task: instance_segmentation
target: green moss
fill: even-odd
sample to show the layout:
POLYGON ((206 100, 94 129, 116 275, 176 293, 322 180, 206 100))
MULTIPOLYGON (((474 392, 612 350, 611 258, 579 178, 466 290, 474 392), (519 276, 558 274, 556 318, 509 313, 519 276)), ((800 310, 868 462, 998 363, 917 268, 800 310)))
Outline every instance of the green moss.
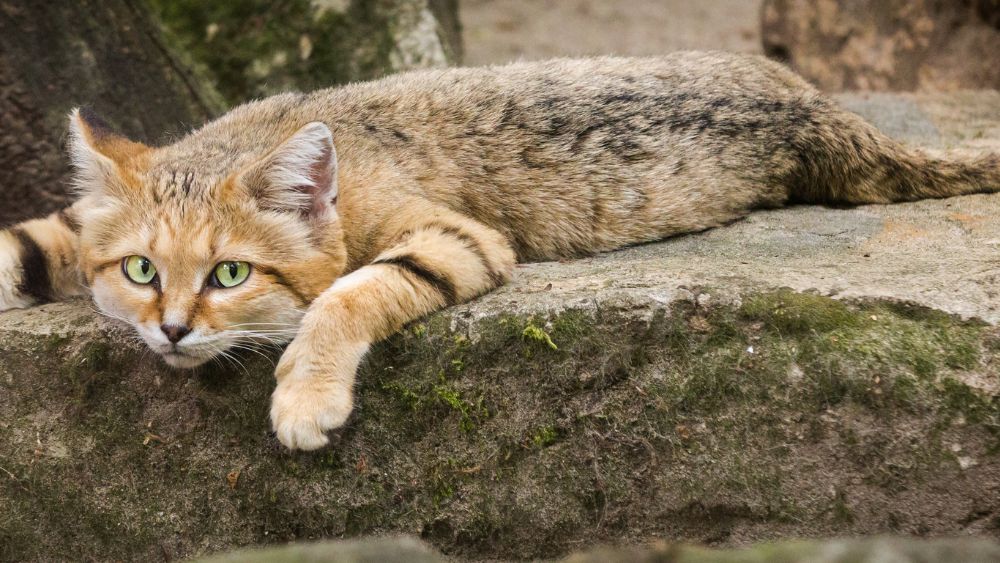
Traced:
POLYGON ((782 291, 772 294, 759 295, 747 300, 740 310, 741 316, 750 321, 759 322, 763 331, 774 334, 780 340, 769 345, 783 347, 804 373, 806 384, 818 407, 829 407, 849 400, 880 407, 879 413, 890 414, 897 408, 912 412, 919 395, 944 370, 971 370, 980 365, 984 325, 973 322, 962 322, 942 313, 900 303, 879 303, 852 305, 817 296, 782 291))
POLYGON ((533 445, 537 448, 543 448, 555 443, 558 437, 558 434, 555 428, 551 426, 544 426, 538 429, 531 439, 533 445))
MULTIPOLYGON (((995 424, 998 420, 998 413, 1000 413, 1000 401, 995 397, 990 397, 951 377, 945 377, 940 384, 940 389, 945 408, 945 415, 961 415, 968 421, 975 423, 986 423, 995 424)), ((950 420, 950 416, 945 420, 950 420)))
POLYGON ((93 341, 87 343, 76 358, 78 360, 73 364, 79 367, 78 369, 91 371, 95 372, 104 370, 110 367, 109 363, 112 355, 112 349, 109 343, 98 341, 93 341))
POLYGON ((565 310, 550 320, 551 328, 551 334, 555 335, 555 338, 564 341, 575 341, 593 334, 595 330, 594 317, 583 311, 573 310, 565 310))
POLYGON ((53 353, 55 352, 69 341, 69 337, 63 334, 59 334, 53 333, 44 340, 43 347, 43 353, 53 353))
POLYGON ((382 389, 390 392, 398 398, 400 402, 410 409, 415 410, 421 405, 422 397, 412 390, 401 384, 396 382, 392 382, 383 384, 382 389))
POLYGON ((847 305, 839 301, 817 295, 784 290, 777 292, 752 296, 744 301, 739 313, 748 320, 764 322, 769 329, 782 334, 790 334, 824 332, 858 326, 863 320, 851 311, 847 305))
POLYGON ((464 400, 458 391, 445 385, 435 385, 432 389, 439 402, 458 413, 460 417, 459 426, 462 430, 467 432, 472 431, 475 427, 475 419, 487 416, 488 412, 483 407, 481 403, 474 404, 464 400))
POLYGON ((543 329, 529 322, 522 332, 522 336, 528 340, 540 343, 553 350, 558 350, 557 346, 553 341, 549 334, 543 329))

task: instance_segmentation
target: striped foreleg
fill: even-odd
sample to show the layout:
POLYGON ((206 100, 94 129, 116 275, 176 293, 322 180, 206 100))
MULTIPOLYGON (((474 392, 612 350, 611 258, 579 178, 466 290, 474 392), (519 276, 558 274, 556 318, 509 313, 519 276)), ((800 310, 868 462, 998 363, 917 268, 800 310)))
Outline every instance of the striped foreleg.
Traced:
POLYGON ((0 230, 0 311, 56 301, 86 292, 78 266, 79 224, 77 219, 78 207, 74 206, 52 214, 45 218, 26 221, 4 230, 0 230))
POLYGON ((398 241, 369 264, 340 279, 313 303, 305 317, 297 337, 285 352, 277 368, 277 387, 272 398, 271 415, 273 426, 281 442, 290 448, 315 449, 327 444, 326 431, 340 426, 346 421, 353 407, 352 391, 357 367, 371 344, 392 334, 408 322, 449 305, 465 301, 487 292, 509 280, 515 261, 514 251, 500 233, 461 216, 441 215, 401 234, 398 241))

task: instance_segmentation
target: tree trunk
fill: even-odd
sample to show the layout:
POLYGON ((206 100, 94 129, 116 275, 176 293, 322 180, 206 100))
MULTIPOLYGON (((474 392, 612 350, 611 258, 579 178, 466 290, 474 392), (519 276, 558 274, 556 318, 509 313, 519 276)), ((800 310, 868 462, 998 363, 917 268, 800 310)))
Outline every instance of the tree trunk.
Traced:
POLYGON ((370 79, 396 72, 417 68, 439 67, 460 61, 462 48, 457 0, 233 0, 225 2, 205 2, 201 0, 152 0, 152 5, 166 28, 188 54, 216 77, 218 90, 233 104, 287 90, 311 90, 354 81, 370 79))
POLYGON ((87 104, 128 136, 148 143, 179 134, 219 113, 226 106, 220 91, 231 104, 289 89, 308 90, 414 68, 438 67, 459 60, 462 50, 456 0, 234 0, 230 2, 204 2, 200 0, 150 0, 150 6, 166 25, 167 35, 151 17, 144 0, 58 0, 34 2, 0 1, 0 226, 59 209, 70 200, 68 181, 70 169, 63 150, 67 113, 74 107, 87 104))
POLYGON ((205 120, 221 109, 221 104, 167 49, 157 27, 147 16, 144 6, 136 0, 59 0, 35 2, 12 2, 0 0, 0 197, 0 226, 62 208, 70 198, 68 182, 69 166, 62 147, 66 134, 66 115, 74 106, 89 105, 119 129, 136 139, 150 141, 167 132, 179 132, 205 120))

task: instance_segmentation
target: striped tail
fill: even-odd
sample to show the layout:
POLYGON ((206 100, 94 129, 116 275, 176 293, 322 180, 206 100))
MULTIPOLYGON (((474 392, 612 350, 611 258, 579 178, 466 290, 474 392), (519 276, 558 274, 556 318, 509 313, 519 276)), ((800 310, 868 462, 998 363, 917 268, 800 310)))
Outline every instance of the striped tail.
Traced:
POLYGON ((815 203, 839 203, 858 204, 899 202, 980 193, 1000 192, 1000 153, 984 154, 961 150, 941 151, 910 149, 885 135, 856 115, 830 104, 817 115, 817 125, 801 132, 795 143, 801 159, 789 192, 791 201, 815 203))

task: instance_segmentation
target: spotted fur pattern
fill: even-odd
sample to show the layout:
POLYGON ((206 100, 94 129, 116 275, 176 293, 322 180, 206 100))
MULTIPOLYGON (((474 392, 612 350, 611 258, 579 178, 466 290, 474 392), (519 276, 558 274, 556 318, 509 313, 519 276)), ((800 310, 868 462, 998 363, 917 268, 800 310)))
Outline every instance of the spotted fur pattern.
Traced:
POLYGON ((584 255, 722 225, 759 208, 798 202, 863 204, 996 191, 1000 186, 998 155, 932 155, 896 144, 856 116, 839 108, 781 65, 761 58, 717 53, 680 53, 660 58, 563 60, 473 69, 421 71, 309 94, 284 94, 241 106, 168 146, 153 149, 115 135, 100 119, 82 110, 71 115, 71 149, 82 199, 66 212, 0 232, 0 310, 57 299, 89 289, 102 311, 132 324, 153 349, 174 366, 193 366, 237 348, 292 340, 277 367, 271 415, 278 438, 289 448, 315 449, 327 443, 325 432, 344 423, 351 410, 354 372, 370 345, 418 317, 487 292, 508 280, 517 261, 550 260, 584 255), (227 259, 250 262, 253 274, 240 286, 225 290, 207 283, 214 265, 227 259), (123 276, 122 259, 132 254, 147 257, 158 269, 155 283, 140 286, 123 276))

